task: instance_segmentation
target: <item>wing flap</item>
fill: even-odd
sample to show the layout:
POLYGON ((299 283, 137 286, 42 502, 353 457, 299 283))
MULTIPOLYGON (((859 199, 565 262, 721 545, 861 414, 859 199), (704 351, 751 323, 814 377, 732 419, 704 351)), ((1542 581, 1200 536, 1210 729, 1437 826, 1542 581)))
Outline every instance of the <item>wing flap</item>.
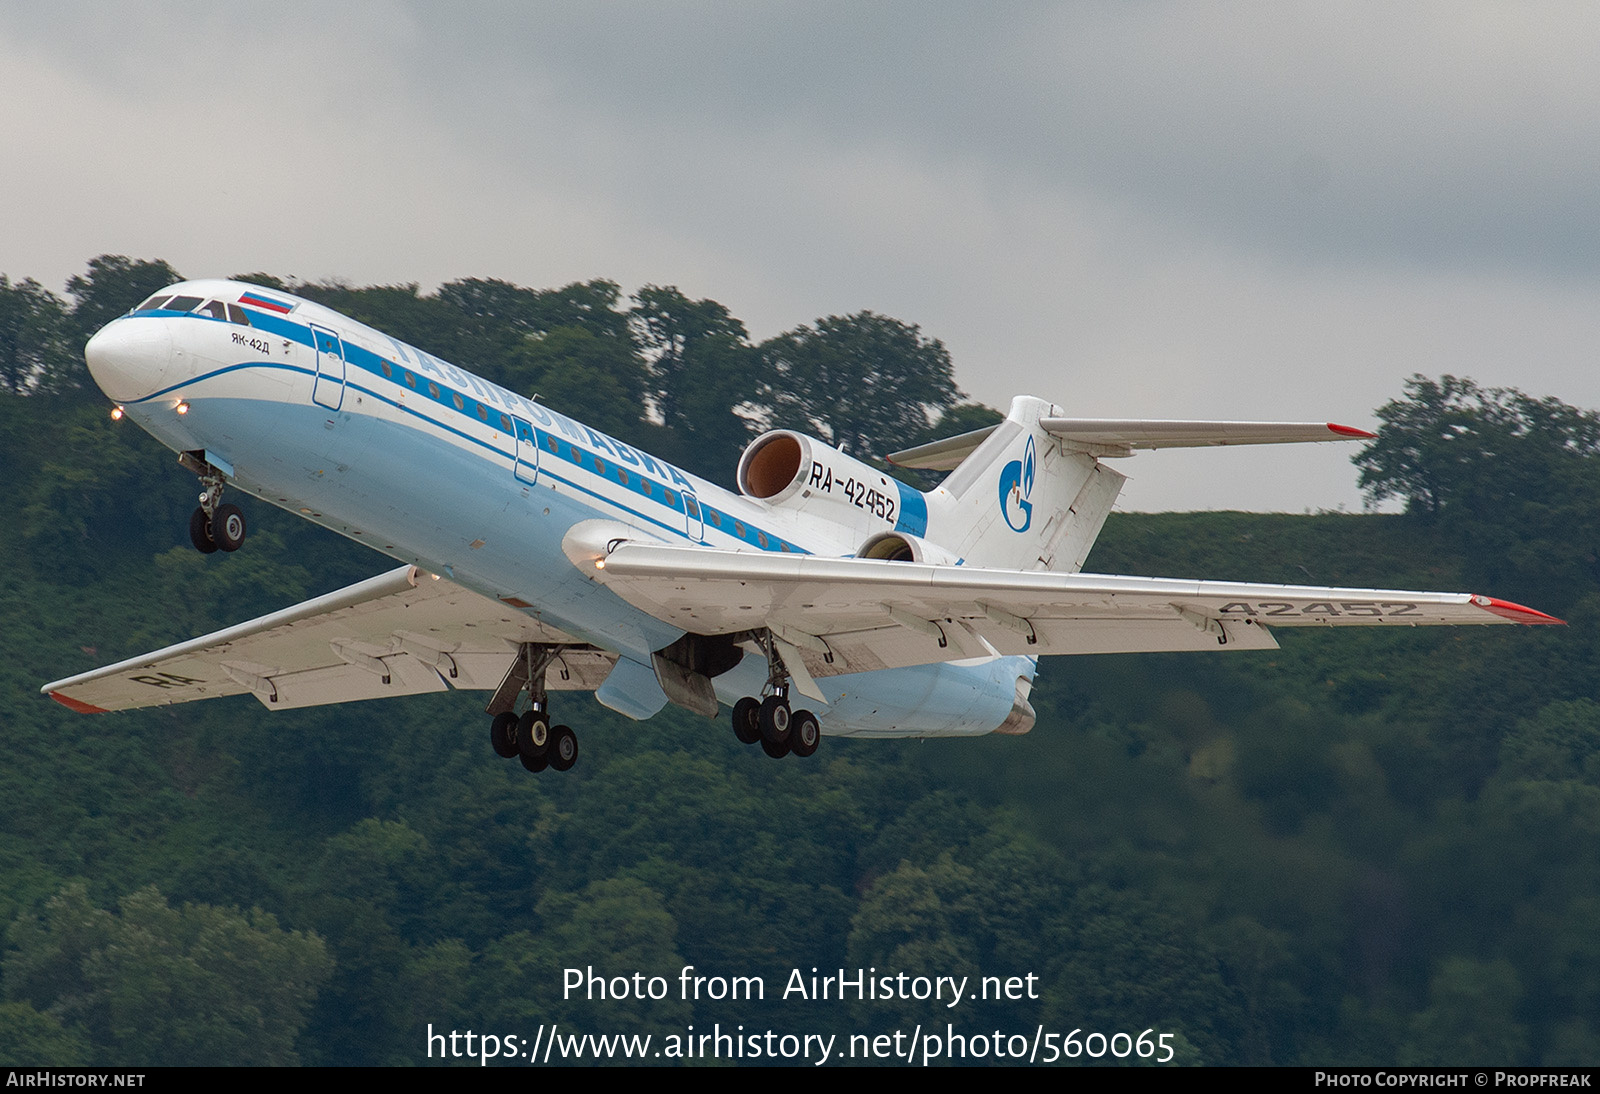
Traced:
POLYGON ((587 687, 615 659, 522 611, 407 565, 269 615, 109 666, 47 684, 42 691, 75 710, 108 711, 171 704, 228 695, 251 694, 272 710, 461 688, 482 691, 496 687, 520 642, 536 642, 576 646, 560 656, 547 685, 554 689, 587 687))

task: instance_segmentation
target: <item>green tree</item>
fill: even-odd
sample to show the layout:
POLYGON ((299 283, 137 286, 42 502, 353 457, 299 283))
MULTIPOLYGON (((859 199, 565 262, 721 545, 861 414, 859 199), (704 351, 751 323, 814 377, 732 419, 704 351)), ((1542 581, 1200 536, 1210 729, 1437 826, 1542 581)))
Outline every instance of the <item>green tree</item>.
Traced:
POLYGON ((92 1061, 92 1048, 78 1031, 68 1027, 55 1015, 38 1011, 30 1003, 15 1001, 0 1003, 0 1066, 16 1067, 57 1066, 88 1066, 92 1061))
POLYGON ((1376 412, 1383 423, 1378 436, 1356 458, 1362 487, 1374 502, 1402 498, 1409 513, 1438 525, 1465 548, 1472 577, 1508 594, 1534 598, 1559 610, 1600 583, 1600 478, 1592 461, 1600 451, 1600 414, 1570 406, 1553 397, 1537 398, 1511 388, 1484 388, 1466 378, 1413 376, 1406 384, 1408 398, 1391 401, 1376 412))
POLYGON ((181 276, 164 260, 136 260, 120 255, 101 255, 89 261, 87 275, 71 277, 67 284, 68 294, 75 300, 70 319, 75 328, 79 346, 107 323, 125 313, 155 292, 181 280, 181 276))
POLYGON ((828 316, 763 342, 758 350, 763 369, 760 395, 774 425, 792 427, 818 436, 857 458, 865 459, 904 447, 907 439, 923 435, 932 420, 957 403, 961 396, 954 382, 950 355, 941 341, 924 337, 919 327, 867 311, 848 316, 828 316))
POLYGON ((509 386, 559 411, 624 440, 637 442, 644 415, 646 378, 643 367, 629 343, 599 336, 583 326, 565 326, 522 341, 512 353, 507 371, 509 386))
POLYGON ((752 436, 752 417, 739 411, 758 397, 756 356, 745 327, 722 305, 711 299, 692 301, 676 288, 651 285, 636 293, 629 319, 650 375, 650 399, 668 434, 669 449, 661 454, 712 480, 731 483, 739 455, 752 436))
POLYGON ((5 275, 0 274, 0 387, 17 394, 75 388, 80 385, 82 368, 75 369, 74 353, 68 347, 66 312, 61 300, 30 278, 14 283, 5 275))
POLYGON ((1409 511, 1433 517, 1455 508, 1482 517, 1498 504, 1543 498, 1568 459, 1600 453, 1600 415, 1570 406, 1552 397, 1539 399, 1510 388, 1485 388, 1468 379, 1445 375, 1436 381, 1416 374, 1406 382, 1407 398, 1387 403, 1376 412, 1383 424, 1378 435, 1356 458, 1362 487, 1374 502, 1393 497, 1404 500, 1409 511))
POLYGON ((101 1061, 156 1065, 229 1064, 280 1065, 298 1062, 295 1044, 318 989, 333 967, 318 937, 282 929, 272 915, 195 904, 174 908, 151 886, 125 897, 117 914, 93 906, 82 883, 69 886, 47 904, 41 917, 20 917, 7 935, 13 949, 5 961, 6 995, 85 1029, 101 1061))
POLYGON ((1409 1066, 1524 1064, 1528 1043, 1527 1029, 1517 1020, 1516 1005, 1522 993, 1515 969, 1507 960, 1481 961, 1463 957, 1445 959, 1430 985, 1430 1007, 1412 1017, 1409 1040, 1400 1048, 1399 1063, 1409 1066))
POLYGON ((1581 779, 1600 786, 1600 705, 1586 698, 1572 701, 1546 704, 1535 716, 1521 721, 1501 742, 1499 774, 1505 778, 1552 780, 1581 779))

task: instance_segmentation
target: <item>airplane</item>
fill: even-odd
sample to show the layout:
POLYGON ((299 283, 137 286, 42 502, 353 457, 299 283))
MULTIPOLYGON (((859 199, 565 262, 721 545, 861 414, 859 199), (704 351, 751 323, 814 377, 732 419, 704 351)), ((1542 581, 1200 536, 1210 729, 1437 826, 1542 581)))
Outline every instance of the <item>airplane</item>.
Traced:
POLYGON ((1339 424, 1080 419, 1037 397, 1017 396, 1000 424, 890 455, 896 466, 949 472, 937 488, 923 492, 814 437, 775 428, 748 444, 732 492, 325 307, 280 290, 232 280, 195 280, 165 288, 104 327, 85 346, 88 369, 115 408, 164 443, 203 486, 188 532, 198 551, 237 551, 247 539, 246 515, 224 492, 252 495, 387 554, 401 564, 368 580, 226 629, 43 686, 42 691, 77 712, 103 712, 248 693, 271 711, 451 689, 487 691, 491 749, 533 771, 571 769, 579 754, 576 732, 552 721, 550 692, 578 690, 631 719, 646 720, 671 703, 713 718, 729 705, 736 737, 773 757, 814 755, 822 737, 922 737, 1028 733, 1036 720, 1029 699, 1041 655, 1276 648, 1275 627, 1560 624, 1546 613, 1483 595, 1088 575, 1080 570, 1126 479, 1108 463, 1146 449, 1369 439, 1375 434, 1339 424))

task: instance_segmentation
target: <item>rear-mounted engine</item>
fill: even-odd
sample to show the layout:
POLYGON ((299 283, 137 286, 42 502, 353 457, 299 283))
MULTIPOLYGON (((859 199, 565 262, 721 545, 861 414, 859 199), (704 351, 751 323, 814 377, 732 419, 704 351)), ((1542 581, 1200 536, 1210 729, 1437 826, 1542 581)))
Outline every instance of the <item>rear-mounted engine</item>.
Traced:
POLYGON ((857 557, 893 561, 905 561, 938 565, 957 565, 960 561, 955 555, 943 548, 915 536, 900 532, 882 532, 871 537, 857 550, 857 557))
POLYGON ((742 494, 774 507, 818 516, 862 536, 894 528, 919 534, 926 530, 926 503, 922 493, 891 478, 875 468, 816 439, 786 430, 775 430, 760 436, 747 447, 738 466, 737 481, 742 494))

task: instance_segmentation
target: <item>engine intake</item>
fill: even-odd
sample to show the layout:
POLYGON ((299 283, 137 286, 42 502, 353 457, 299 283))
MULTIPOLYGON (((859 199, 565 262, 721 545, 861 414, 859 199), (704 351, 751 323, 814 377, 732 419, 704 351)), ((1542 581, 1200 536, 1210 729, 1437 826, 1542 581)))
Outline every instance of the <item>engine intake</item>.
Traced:
POLYGON ((774 503, 788 497, 804 479, 803 472, 810 469, 809 438, 785 431, 774 431, 757 438, 742 455, 737 474, 737 486, 746 496, 774 503))

